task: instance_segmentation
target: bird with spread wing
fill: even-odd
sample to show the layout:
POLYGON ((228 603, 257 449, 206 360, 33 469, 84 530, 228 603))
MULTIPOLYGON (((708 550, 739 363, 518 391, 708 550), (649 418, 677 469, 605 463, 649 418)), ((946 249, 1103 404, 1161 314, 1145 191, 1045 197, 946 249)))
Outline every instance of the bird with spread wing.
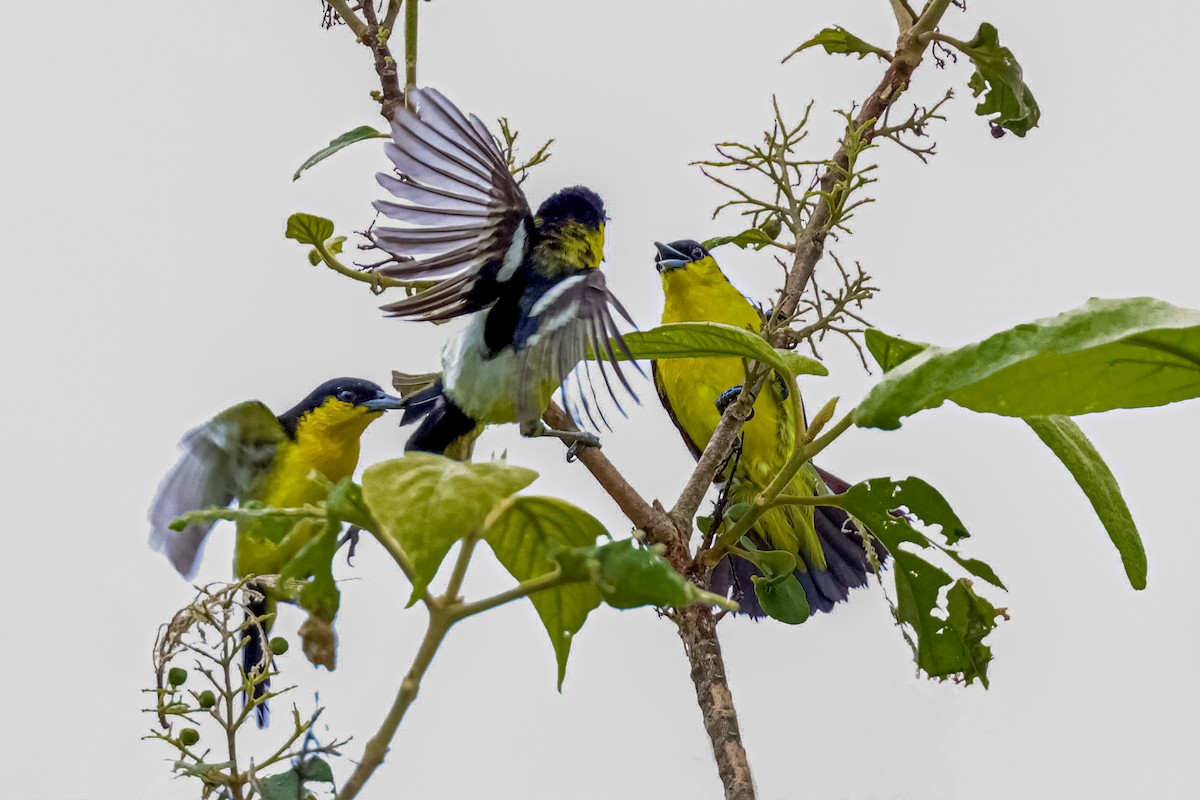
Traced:
MULTIPOLYGON (((554 193, 533 212, 493 137, 478 117, 464 114, 435 89, 408 88, 409 107, 398 110, 392 123, 392 141, 385 147, 397 174, 379 173, 378 181, 394 198, 375 202, 376 209, 395 224, 376 225, 370 233, 373 243, 393 257, 374 269, 390 279, 433 284, 413 295, 382 307, 389 315, 412 320, 441 321, 468 314, 467 326, 442 351, 442 372, 428 386, 407 396, 403 423, 421 420, 405 449, 462 454, 486 424, 518 423, 523 436, 556 436, 572 447, 600 445, 595 433, 549 429, 540 419, 553 395, 579 363, 594 353, 608 394, 617 401, 609 370, 631 395, 635 394, 618 363, 617 349, 630 356, 611 309, 632 325, 629 315, 609 289, 602 271, 606 214, 602 198, 586 186, 571 186, 554 193)), ((588 374, 582 400, 588 409, 587 393, 597 399, 588 374)))
MULTIPOLYGON (((205 541, 216 521, 191 522, 177 531, 172 522, 190 511, 255 502, 271 507, 290 508, 324 501, 329 485, 353 474, 359 458, 360 438, 368 426, 387 410, 401 407, 402 399, 390 395, 373 382, 355 378, 338 378, 324 382, 291 409, 277 416, 261 401, 246 401, 227 409, 183 436, 178 461, 163 479, 149 511, 150 546, 164 553, 181 575, 189 581, 195 576, 205 541)), ((322 531, 324 522, 310 519, 264 518, 238 521, 233 574, 239 576, 276 574, 322 531)), ((281 589, 256 581, 250 611, 260 621, 247 627, 247 642, 243 649, 244 669, 249 676, 264 667, 264 645, 276 602, 296 600, 281 589)), ((266 704, 260 701, 255 710, 261 725, 266 723, 266 704)), ((267 692, 266 680, 255 683, 255 700, 267 692)))

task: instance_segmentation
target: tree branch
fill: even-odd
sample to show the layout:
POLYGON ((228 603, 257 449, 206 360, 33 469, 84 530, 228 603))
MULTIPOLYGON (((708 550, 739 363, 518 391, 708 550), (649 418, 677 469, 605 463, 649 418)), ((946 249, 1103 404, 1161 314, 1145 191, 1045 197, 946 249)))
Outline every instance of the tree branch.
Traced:
POLYGON ((677 616, 680 637, 691 667, 690 672, 706 730, 710 739, 727 800, 755 800, 755 791, 731 693, 729 688, 714 616, 710 607, 694 605, 680 611, 677 616))
MULTIPOLYGON (((849 155, 843 143, 834 155, 820 179, 821 194, 816 201, 806 225, 797 239, 795 255, 776 306, 776 319, 787 319, 793 314, 824 252, 824 243, 832 227, 830 198, 842 173, 849 166, 849 155)), ((869 141, 877 135, 879 123, 885 112, 908 86, 913 72, 922 60, 925 46, 920 34, 931 31, 936 27, 950 4, 950 0, 930 0, 920 18, 899 36, 895 54, 882 79, 863 104, 851 124, 855 129, 862 129, 864 138, 869 141)), ((782 340, 773 343, 778 346, 782 340)))
POLYGON ((429 607, 429 624, 423 641, 404 679, 388 713, 376 734, 367 742, 362 759, 337 795, 337 800, 351 800, 358 795, 364 785, 384 759, 406 712, 417 696, 422 678, 443 640, 455 621, 438 602, 430 602, 429 607))
MULTIPOLYGON (((400 85, 397 67, 388 45, 391 29, 400 9, 400 0, 390 0, 386 10, 383 26, 379 23, 373 0, 360 3, 357 7, 363 14, 362 18, 355 14, 347 0, 326 0, 328 4, 346 24, 354 34, 357 41, 369 48, 373 54, 375 71, 380 80, 381 90, 377 96, 381 103, 381 115, 390 123, 397 108, 405 103, 404 93, 400 85)), ((415 39, 415 23, 417 0, 412 0, 406 16, 406 24, 411 17, 413 24, 412 34, 415 39)), ((411 72, 414 77, 409 83, 415 83, 415 65, 416 52, 415 45, 407 56, 411 61, 411 72)))
MULTIPOLYGON (((400 86, 397 66, 388 44, 391 31, 380 26, 378 22, 373 0, 362 3, 362 9, 367 25, 367 33, 361 37, 361 41, 371 49, 374 59, 375 70, 380 80, 382 92, 381 97, 381 115, 390 123, 397 109, 405 103, 404 93, 400 86)), ((414 23, 413 35, 415 36, 415 10, 418 5, 417 0, 409 0, 410 13, 406 13, 406 24, 411 15, 414 23)), ((410 68, 415 78, 415 49, 406 58, 411 61, 410 68)), ((408 34, 406 30, 406 42, 408 34)))

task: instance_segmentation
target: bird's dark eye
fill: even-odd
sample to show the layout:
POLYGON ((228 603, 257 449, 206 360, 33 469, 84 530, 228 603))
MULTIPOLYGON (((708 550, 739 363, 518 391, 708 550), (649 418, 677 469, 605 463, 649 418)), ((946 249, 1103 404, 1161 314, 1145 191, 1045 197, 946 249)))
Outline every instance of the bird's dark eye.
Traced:
POLYGON ((353 403, 355 396, 354 391, 346 389, 339 392, 337 398, 342 401, 348 403, 353 403))
POLYGON ((693 260, 697 260, 701 259, 704 255, 704 250, 699 246, 694 246, 691 251, 691 256, 693 260))
POLYGON ((663 266, 661 262, 656 262, 655 264, 656 270, 661 274, 664 270, 663 266))

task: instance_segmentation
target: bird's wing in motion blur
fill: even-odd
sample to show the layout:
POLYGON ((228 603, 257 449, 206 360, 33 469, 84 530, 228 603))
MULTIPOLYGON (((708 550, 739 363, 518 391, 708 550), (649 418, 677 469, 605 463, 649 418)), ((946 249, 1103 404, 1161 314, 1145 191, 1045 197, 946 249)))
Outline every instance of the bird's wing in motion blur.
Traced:
POLYGON ((271 462, 278 443, 285 435, 277 417, 261 402, 248 401, 223 411, 211 420, 187 432, 180 443, 181 457, 161 483, 148 515, 151 524, 150 543, 153 548, 166 554, 179 573, 189 579, 194 577, 205 538, 213 526, 213 522, 193 523, 181 531, 173 531, 168 527, 172 521, 188 511, 228 505, 238 496, 244 496, 271 462))

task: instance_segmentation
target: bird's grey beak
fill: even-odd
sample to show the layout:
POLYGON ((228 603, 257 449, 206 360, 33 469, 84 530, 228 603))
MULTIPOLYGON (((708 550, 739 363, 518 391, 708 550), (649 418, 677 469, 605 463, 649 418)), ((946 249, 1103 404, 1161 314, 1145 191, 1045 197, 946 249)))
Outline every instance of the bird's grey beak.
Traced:
POLYGON ((657 241, 653 243, 657 250, 656 267, 659 272, 663 272, 684 267, 691 261, 685 254, 666 244, 657 241))
POLYGON ((405 407, 406 401, 401 398, 386 394, 361 403, 361 405, 371 411, 384 411, 388 410, 401 409, 405 407))

